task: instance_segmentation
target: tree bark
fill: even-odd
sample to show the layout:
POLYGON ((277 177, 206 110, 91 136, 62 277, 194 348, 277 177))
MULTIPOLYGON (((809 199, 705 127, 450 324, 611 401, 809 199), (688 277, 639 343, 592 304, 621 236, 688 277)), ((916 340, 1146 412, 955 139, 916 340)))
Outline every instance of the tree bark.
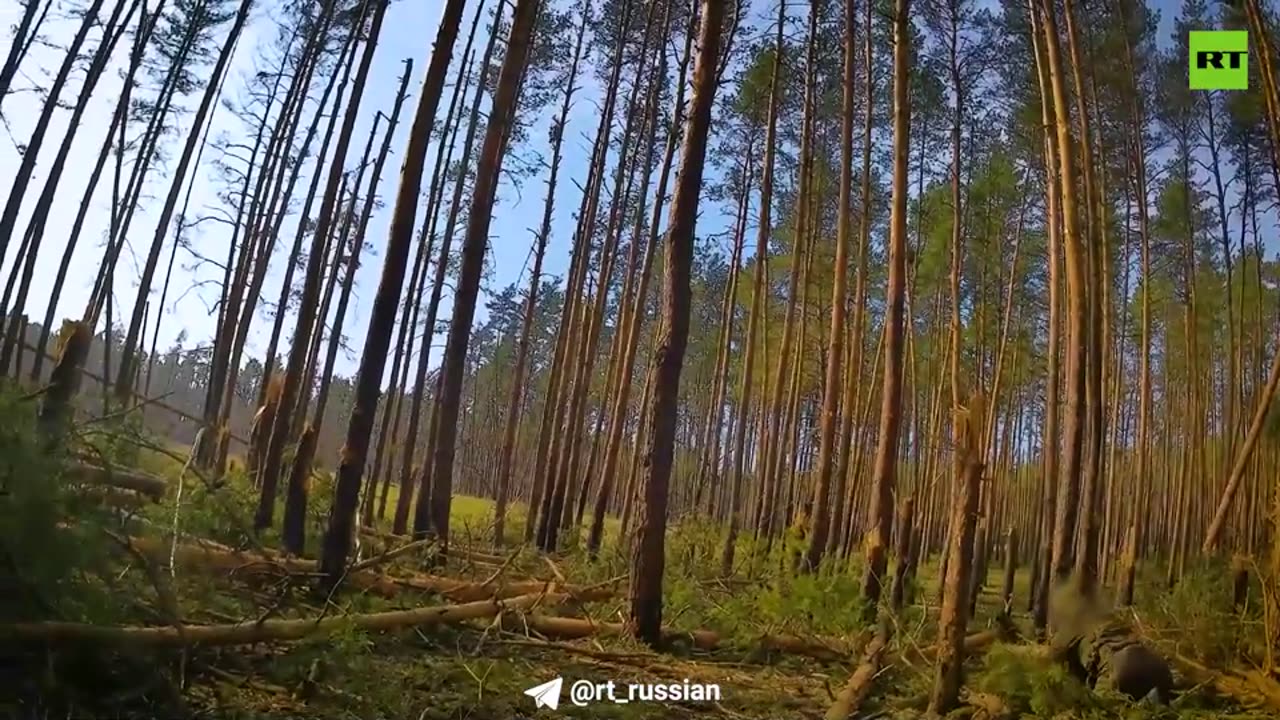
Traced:
MULTIPOLYGON (((834 275, 831 300, 831 315, 818 456, 812 531, 804 565, 810 571, 816 570, 827 548, 831 516, 830 504, 838 417, 842 384, 842 365, 844 349, 848 248, 850 240, 853 147, 856 7, 854 0, 844 0, 844 58, 839 191, 834 275)), ((845 414, 853 413, 853 408, 847 405, 842 409, 845 414)))
POLYGON ((319 569, 325 587, 334 587, 341 579, 352 543, 358 499, 384 369, 416 219, 416 210, 432 125, 451 59, 465 0, 449 0, 444 8, 406 147, 379 287, 375 297, 355 385, 355 399, 336 476, 335 493, 324 537, 319 569))
POLYGON ((540 0, 518 0, 514 12, 506 53, 494 95, 494 99, 475 175, 466 236, 460 249, 461 263, 450 329, 441 368, 441 386, 437 412, 439 420, 434 457, 427 458, 435 466, 432 474, 431 530, 446 550, 448 546, 449 514, 452 495, 453 463, 458 424, 459 407, 467 353, 492 214, 509 129, 513 123, 518 101, 518 92, 526 64, 540 0))
POLYGON ((680 171, 674 191, 666 239, 661 331, 650 372, 654 383, 654 394, 646 413, 649 430, 642 482, 644 500, 632 556, 630 621, 637 637, 654 646, 661 642, 662 588, 669 481, 673 459, 679 383, 688 338, 691 270, 695 228, 713 100, 718 81, 717 70, 725 4, 722 0, 703 0, 698 45, 699 50, 693 69, 693 82, 680 171))
POLYGON ((910 114, 910 0, 895 0, 894 25, 893 181, 891 206, 887 300, 885 327, 884 369, 880 425, 871 499, 868 516, 870 524, 866 540, 866 566, 862 583, 865 619, 873 619, 881 595, 887 560, 887 546, 891 533, 893 517, 892 496, 894 491, 901 419, 901 387, 903 367, 903 326, 905 291, 906 227, 910 114))
POLYGON ((340 159, 346 156, 389 0, 366 0, 373 3, 369 35, 353 85, 351 99, 347 107, 322 201, 299 306, 298 317, 282 387, 281 401, 275 417, 263 464, 262 491, 254 522, 255 528, 261 530, 271 525, 277 484, 288 433, 299 394, 303 367, 309 348, 312 328, 319 298, 322 264, 318 244, 328 232, 337 198, 337 192, 343 173, 340 159))

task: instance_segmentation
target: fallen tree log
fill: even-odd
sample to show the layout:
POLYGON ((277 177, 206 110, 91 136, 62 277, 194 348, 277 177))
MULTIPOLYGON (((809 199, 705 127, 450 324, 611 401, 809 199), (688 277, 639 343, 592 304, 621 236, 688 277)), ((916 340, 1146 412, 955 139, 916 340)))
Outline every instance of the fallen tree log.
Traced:
POLYGON ((310 619, 279 619, 220 625, 183 625, 181 629, 170 626, 131 626, 117 627, 57 621, 0 625, 0 640, 9 642, 86 643, 151 647, 181 647, 191 645, 231 645, 291 641, 348 628, 366 631, 385 631, 413 627, 425 627, 493 617, 511 610, 528 610, 539 604, 555 604, 567 599, 565 595, 539 593, 502 600, 493 599, 457 605, 422 607, 406 610, 344 616, 333 616, 310 619))
MULTIPOLYGON (((509 558, 456 545, 449 545, 446 549, 442 549, 443 553, 451 557, 464 559, 483 564, 500 565, 506 562, 509 558)), ((368 528, 361 528, 359 532, 363 536, 376 542, 407 545, 415 542, 412 536, 386 533, 368 528)))
POLYGON ((1253 709, 1265 709, 1280 715, 1280 683, 1263 672, 1253 669, 1214 670, 1184 656, 1173 655, 1171 661, 1180 674, 1197 684, 1210 686, 1218 693, 1229 698, 1243 707, 1253 709))
MULTIPOLYGON (((496 579, 486 583, 417 573, 404 577, 389 576, 369 571, 358 571, 347 574, 345 581, 355 588, 384 597, 395 597, 407 589, 436 594, 455 602, 464 603, 489 598, 509 598, 539 592, 559 592, 579 602, 596 602, 612 598, 616 593, 616 582, 592 586, 560 586, 553 582, 537 580, 506 582, 496 579)), ((178 544, 175 555, 180 562, 233 573, 266 573, 275 568, 294 574, 311 574, 317 572, 316 561, 270 553, 265 555, 240 551, 208 540, 196 540, 178 544)), ((135 547, 149 554, 167 557, 170 545, 153 537, 134 537, 129 540, 135 547)))
POLYGON ((859 636, 850 641, 833 638, 809 638, 788 634, 766 634, 761 636, 758 642, 761 650, 793 655, 807 656, 825 662, 841 662, 859 654, 867 638, 859 636))
POLYGON ((165 480, 135 471, 118 468, 108 468, 82 463, 67 465, 65 472, 66 478, 75 482, 131 490, 148 496, 157 501, 164 497, 168 484, 165 480))
MULTIPOLYGON (((514 614, 502 617, 503 629, 522 633, 532 631, 544 636, 562 639, 579 639, 589 637, 616 637, 630 634, 626 624, 599 622, 590 619, 528 614, 514 614)), ((713 651, 720 647, 719 634, 708 630, 697 630, 690 632, 679 631, 671 628, 662 628, 663 642, 670 643, 689 642, 696 650, 713 651)))
MULTIPOLYGON (((619 637, 629 633, 626 624, 602 622, 584 618, 538 615, 512 615, 503 618, 504 629, 524 633, 532 631, 546 637, 569 640, 591 637, 619 637)), ((783 634, 764 634, 757 640, 758 649, 808 657, 826 662, 841 661, 851 656, 859 643, 856 639, 852 644, 829 638, 812 639, 783 634)), ((703 629, 683 631, 668 627, 662 630, 663 642, 674 644, 686 644, 696 649, 709 652, 724 648, 718 632, 703 629)))
MULTIPOLYGON (((1007 635, 1000 628, 981 631, 967 636, 964 640, 964 651, 966 656, 979 654, 984 652, 1007 635)), ((923 648, 914 647, 895 655, 891 655, 886 664, 895 664, 899 661, 904 661, 910 664, 916 663, 931 664, 936 661, 940 648, 936 643, 923 648)))
POLYGON ((844 687, 824 716, 825 720, 845 720, 856 713, 869 694, 875 677, 879 672, 883 655, 888 645, 889 633, 882 629, 871 640, 867 646, 862 662, 857 666, 844 687))
POLYGON ((110 508, 136 512, 158 500, 135 492, 105 486, 86 489, 83 497, 110 508))

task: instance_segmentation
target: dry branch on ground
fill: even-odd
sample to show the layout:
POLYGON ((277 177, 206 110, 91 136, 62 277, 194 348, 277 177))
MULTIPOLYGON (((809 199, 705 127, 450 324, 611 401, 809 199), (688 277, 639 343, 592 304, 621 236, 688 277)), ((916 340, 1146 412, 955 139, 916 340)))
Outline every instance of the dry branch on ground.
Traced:
POLYGON ((416 627, 427 627, 492 617, 513 610, 528 610, 538 605, 552 605, 568 600, 568 595, 536 593, 503 600, 492 599, 455 605, 427 606, 406 610, 300 619, 277 619, 218 625, 186 625, 181 628, 134 626, 118 627, 55 621, 11 624, 0 626, 0 638, 7 642, 88 643, 153 647, 178 647, 196 644, 209 645, 228 645, 291 641, 347 628, 369 631, 385 631, 416 627))

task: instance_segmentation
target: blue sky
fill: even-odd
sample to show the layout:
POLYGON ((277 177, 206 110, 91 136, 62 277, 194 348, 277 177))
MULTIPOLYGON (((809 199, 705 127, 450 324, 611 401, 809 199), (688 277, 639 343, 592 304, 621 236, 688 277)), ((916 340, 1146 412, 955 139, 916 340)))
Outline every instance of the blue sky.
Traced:
MULTIPOLYGON (((375 111, 390 112, 405 57, 414 59, 415 74, 378 193, 389 207, 398 181, 402 150, 441 9, 441 0, 399 0, 390 7, 346 164, 356 164, 375 111)), ((72 150, 68 171, 61 182, 26 310, 34 321, 43 316, 62 249, 120 90, 119 69, 128 51, 123 41, 115 54, 112 71, 100 82, 72 150)), ((539 221, 545 196, 544 178, 527 179, 518 193, 507 181, 501 189, 490 232, 490 264, 494 272, 486 287, 496 290, 526 277, 532 227, 539 221)), ((590 141, 598 116, 594 102, 599 94, 590 73, 586 73, 570 119, 546 272, 564 274, 579 192, 572 181, 582 181, 589 160, 590 141)), ((180 250, 171 290, 163 308, 159 347, 166 348, 185 332, 188 345, 207 342, 213 335, 218 289, 211 281, 221 273, 209 265, 189 271, 195 258, 180 250)), ((26 59, 2 107, 4 126, 0 128, 0 168, 18 166, 17 145, 26 143, 44 98, 40 89, 50 84, 63 53, 41 46, 26 59)), ((109 178, 103 177, 55 317, 78 316, 84 306, 101 256, 111 192, 109 178)), ((372 218, 366 236, 377 257, 365 255, 344 331, 354 351, 338 359, 339 374, 353 373, 380 271, 390 209, 385 207, 372 218)), ((143 203, 130 232, 131 246, 121 258, 115 297, 115 318, 130 312, 136 291, 136 275, 156 225, 159 202, 169 185, 168 168, 151 173, 147 191, 154 201, 143 203)), ((275 33, 266 15, 275 2, 260 2, 235 57, 224 95, 235 95, 251 68, 257 45, 275 33)), ((66 127, 67 112, 59 112, 54 119, 17 227, 23 228, 66 127)), ((218 186, 211 161, 215 152, 210 146, 194 178, 191 214, 207 213, 216 203, 218 186)), ((231 229, 207 222, 190 234, 192 243, 209 257, 224 257, 231 229)), ((73 33, 79 21, 67 14, 79 1, 59 0, 41 34, 61 44, 73 33)), ((264 352, 271 322, 260 313, 245 352, 251 356, 264 352)), ((546 153, 545 127, 555 108, 545 108, 523 152, 546 153)), ((17 0, 0 0, 0 22, 6 47, 20 10, 17 0)), ((722 230, 724 214, 705 203, 698 227, 700 235, 722 230)), ((238 130, 239 123, 221 106, 213 115, 211 137, 238 130)), ((284 262, 284 251, 277 252, 263 297, 274 303, 284 262)), ((1152 4, 1162 10, 1161 39, 1167 38, 1175 5, 1174 0, 1156 0, 1152 4)), ((83 74, 79 70, 62 97, 73 101, 83 74)), ((186 136, 171 134, 169 155, 176 156, 186 136)), ((296 217, 287 220, 279 243, 290 243, 296 217)), ((152 303, 158 302, 164 269, 162 264, 152 291, 152 303)), ((184 100, 188 118, 199 100, 198 93, 184 100)), ((447 318, 450 291, 446 293, 440 317, 447 318)), ((299 188, 309 179, 313 166, 309 162, 299 188)), ((460 37, 454 54, 457 61, 466 37, 460 37)), ((11 256, 0 270, 8 277, 11 256)), ((471 3, 464 16, 468 22, 475 6, 471 3)), ((286 321, 285 343, 293 327, 286 321)), ((87 47, 97 46, 96 33, 87 47)), ((168 245, 160 258, 167 263, 168 245)))
MULTIPOLYGON (((441 0, 403 0, 390 6, 348 157, 348 167, 356 164, 375 111, 390 113, 405 58, 414 58, 414 77, 378 191, 389 207, 398 182, 401 155, 441 9, 441 0)), ((59 258, 121 86, 118 72, 112 72, 100 82, 77 137, 55 204, 26 310, 33 320, 43 316, 59 258)), ((498 290, 525 274, 532 228, 541 216, 545 187, 543 178, 530 178, 517 193, 509 182, 502 188, 491 231, 490 262, 495 272, 488 286, 498 290)), ((163 310, 159 348, 169 347, 181 331, 188 335, 187 344, 209 341, 214 329, 218 289, 214 285, 192 286, 218 276, 219 271, 207 265, 192 272, 180 266, 192 266, 195 258, 180 249, 174 280, 163 310)), ((44 97, 33 89, 49 85, 63 54, 44 47, 32 51, 1 107, 6 125, 0 129, 0 167, 16 167, 20 158, 15 146, 27 142, 44 97)), ((99 187, 56 317, 81 314, 101 256, 110 200, 109 167, 99 187)), ((149 176, 148 193, 154 199, 142 205, 130 231, 131 248, 122 256, 115 301, 115 317, 130 311, 136 291, 136 277, 157 220, 159 202, 169 187, 168 167, 149 176)), ((380 271, 390 208, 377 211, 366 233, 377 257, 364 256, 345 330, 352 348, 360 348, 380 271)), ((591 148, 584 136, 594 128, 593 85, 588 78, 571 117, 561 178, 582 178, 591 148)), ((565 272, 577 190, 565 181, 560 189, 546 269, 553 274, 565 272)), ((236 54, 223 96, 234 94, 251 68, 256 45, 274 32, 266 14, 273 3, 260 3, 236 54)), ((23 228, 66 127, 67 113, 61 111, 54 117, 18 227, 23 228)), ((217 204, 218 183, 211 162, 216 152, 210 146, 196 175, 191 204, 193 215, 217 204)), ((207 222, 188 236, 209 257, 224 257, 231 230, 207 222)), ((79 21, 66 15, 68 0, 60 0, 41 34, 62 44, 74 31, 79 21)), ((0 0, 0 21, 6 44, 21 9, 15 0, 0 0)), ((284 251, 277 252, 263 296, 274 303, 284 262, 284 251)), ((260 315, 246 353, 263 353, 271 323, 260 315)), ((235 131, 240 124, 221 106, 213 116, 211 139, 221 132, 235 131)), ((554 109, 547 108, 525 151, 545 151, 545 123, 554 109)), ((169 246, 165 247, 151 297, 157 303, 169 246)), ((177 132, 169 137, 171 162, 175 163, 184 136, 177 132)), ((309 162, 295 194, 295 204, 299 203, 313 169, 309 162)), ((73 100, 83 74, 77 71, 62 98, 73 100)), ((339 373, 353 373, 356 358, 339 356, 339 373)), ((296 217, 287 220, 279 243, 290 243, 296 217)), ((127 50, 123 41, 116 51, 115 68, 121 69, 127 50)), ((187 119, 200 98, 186 97, 187 119)), ((446 293, 440 316, 447 318, 450 291, 446 293)), ((455 52, 458 60, 465 37, 460 37, 455 52)), ((12 259, 7 258, 3 270, 6 278, 12 259)), ((475 45, 482 49, 484 37, 478 37, 475 45)), ((447 106, 447 95, 441 102, 442 115, 447 106)), ((96 47, 96 32, 87 47, 96 47)), ((286 322, 286 342, 292 323, 286 322)), ((473 5, 465 13, 469 23, 473 5)))

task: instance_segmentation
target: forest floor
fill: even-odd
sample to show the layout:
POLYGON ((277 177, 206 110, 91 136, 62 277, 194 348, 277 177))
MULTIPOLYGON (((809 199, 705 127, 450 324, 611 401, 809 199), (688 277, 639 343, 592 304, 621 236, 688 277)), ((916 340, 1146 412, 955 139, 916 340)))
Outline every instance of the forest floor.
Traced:
MULTIPOLYGON (((80 644, 55 642, 8 650, 0 643, 0 716, 33 717, 405 718, 411 720, 526 720, 555 717, 629 720, 706 717, 763 719, 820 718, 848 679, 867 631, 859 623, 859 567, 840 563, 810 576, 789 571, 798 539, 781 540, 768 552, 744 538, 734 579, 718 578, 720 529, 691 519, 674 519, 668 537, 663 623, 679 632, 660 654, 623 635, 606 631, 625 620, 627 555, 618 549, 616 523, 610 524, 602 554, 593 560, 576 545, 552 559, 523 546, 493 549, 490 534, 492 504, 482 498, 454 497, 450 557, 429 572, 492 590, 533 578, 552 588, 614 589, 595 598, 539 609, 543 615, 578 617, 606 628, 587 637, 565 640, 529 626, 531 615, 504 613, 461 622, 374 632, 347 625, 290 642, 154 647, 128 642, 80 644), (569 696, 574 681, 598 683, 707 683, 719 687, 718 701, 614 703, 604 699, 578 708, 569 696), (558 710, 537 709, 525 690, 560 676, 565 681, 558 710)), ((81 503, 68 508, 68 495, 45 493, 0 519, 0 541, 25 543, 30 561, 17 561, 19 577, 43 572, 44 604, 98 625, 157 626, 176 616, 187 626, 288 618, 348 617, 461 602, 457 594, 404 589, 390 594, 344 589, 331 596, 316 595, 314 576, 279 561, 213 566, 176 556, 172 528, 179 527, 183 546, 206 540, 243 549, 256 492, 235 480, 221 487, 196 478, 176 452, 161 448, 131 455, 133 465, 160 477, 185 479, 160 501, 129 512, 81 503), (41 531, 37 524, 74 509, 84 521, 41 531)), ((997 697, 1008 717, 1112 718, 1277 718, 1275 696, 1251 710, 1188 677, 1172 707, 1137 704, 1084 687, 1027 642, 1014 639, 973 654, 966 671, 969 697, 997 697)), ((1224 571, 1205 567, 1166 593, 1161 574, 1143 579, 1132 620, 1161 652, 1210 668, 1238 668, 1252 640, 1266 635, 1253 612, 1232 610, 1224 571)), ((937 567, 924 565, 912 593, 915 603, 891 620, 890 652, 858 717, 919 717, 933 681, 933 667, 925 658, 936 628, 937 567)), ((993 629, 1002 609, 1000 567, 993 561, 969 633, 993 629)), ((1033 637, 1027 606, 1030 573, 1024 567, 1015 577, 1013 622, 1022 638, 1033 637)), ((388 578, 422 577, 422 553, 407 553, 381 564, 374 572, 388 578)), ((314 547, 330 500, 322 479, 311 487, 308 547, 314 547)), ((385 536, 362 539, 361 556, 372 559, 405 542, 385 536)), ((956 715, 986 717, 1002 715, 976 699, 956 715)), ((522 509, 513 509, 507 537, 523 538, 522 509)), ((17 498, 40 486, 34 481, 13 490, 17 498)))

